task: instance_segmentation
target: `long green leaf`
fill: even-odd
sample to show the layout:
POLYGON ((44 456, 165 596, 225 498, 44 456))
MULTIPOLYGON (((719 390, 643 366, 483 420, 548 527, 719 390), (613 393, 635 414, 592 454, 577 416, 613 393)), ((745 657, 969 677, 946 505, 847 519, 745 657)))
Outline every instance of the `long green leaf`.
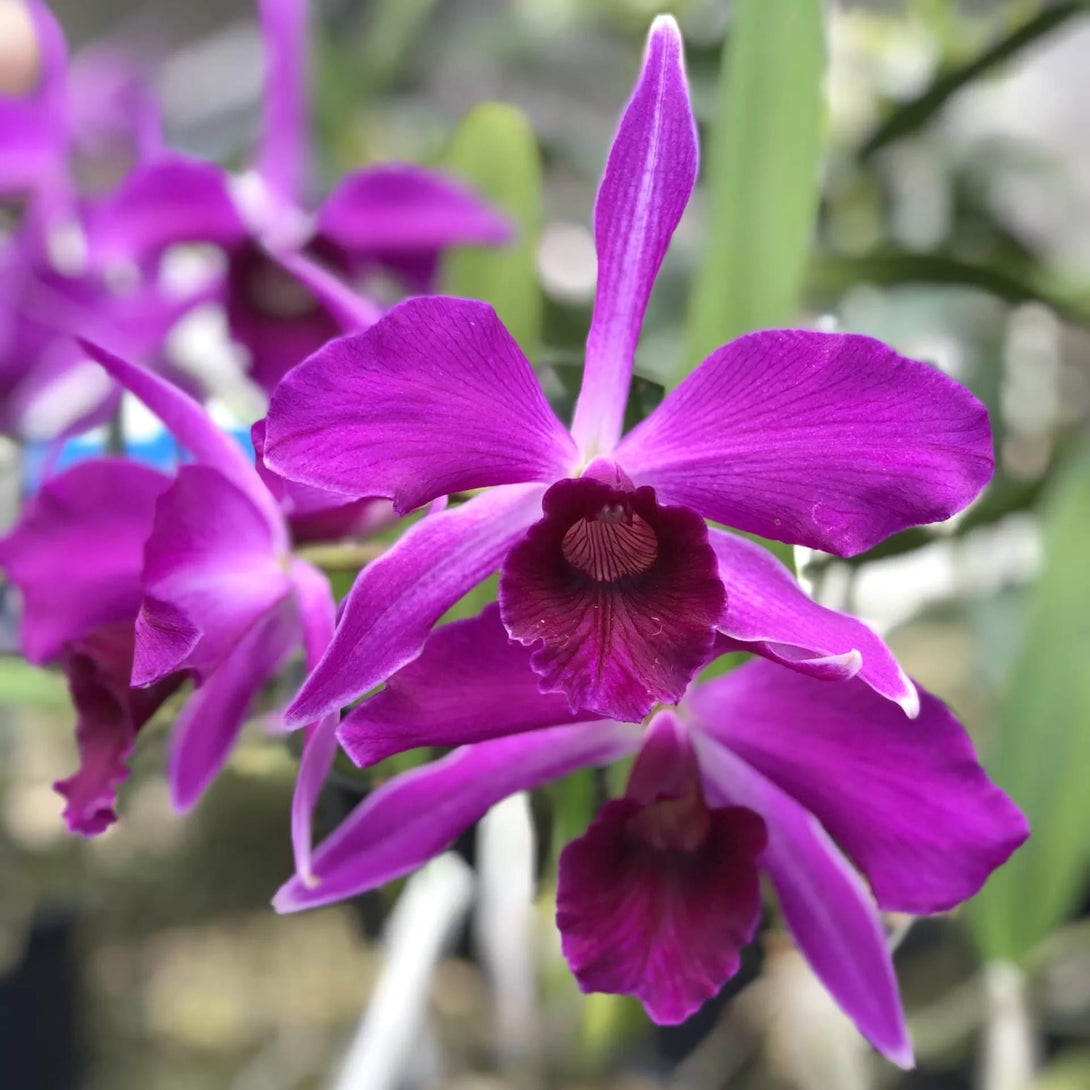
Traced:
POLYGON ((1090 854, 1090 677, 1085 651, 1090 645, 1090 583, 1087 579, 1087 544, 1090 539, 1090 447, 1085 447, 1069 462, 1044 503, 1044 562, 1040 578, 1031 592, 1021 650, 1008 677, 989 766, 994 777, 1024 810, 1032 828, 1031 839, 992 879, 970 907, 970 917, 982 951, 990 958, 1022 959, 1071 912, 1084 887, 1090 854))
POLYGON ((734 20, 724 50, 718 97, 706 144, 705 170, 708 219, 705 247, 691 299, 684 357, 674 379, 680 379, 716 346, 748 330, 784 324, 793 319, 811 246, 819 188, 819 168, 824 122, 822 87, 824 49, 820 0, 737 0, 734 20))
POLYGON ((440 276, 444 292, 490 301, 530 359, 536 355, 541 339, 543 301, 535 263, 542 219, 541 168, 536 140, 525 116, 512 106, 486 102, 470 112, 456 131, 446 164, 509 215, 516 237, 504 248, 462 248, 446 255, 440 276))

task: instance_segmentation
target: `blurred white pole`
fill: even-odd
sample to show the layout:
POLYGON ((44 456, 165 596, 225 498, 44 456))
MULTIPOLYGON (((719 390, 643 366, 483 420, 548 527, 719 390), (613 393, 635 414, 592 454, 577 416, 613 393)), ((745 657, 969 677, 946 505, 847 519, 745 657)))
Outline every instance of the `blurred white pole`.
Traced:
POLYGON ((376 988, 331 1090, 396 1090, 417 1055, 421 1041, 429 1038, 426 1021, 431 979, 437 962, 454 937, 473 899, 473 873, 465 862, 450 851, 434 859, 408 880, 387 924, 384 940, 385 958, 376 988))
POLYGON ((977 1084, 980 1090, 1030 1090, 1039 1066, 1039 1042, 1027 995, 1027 978, 1021 969, 1011 963, 995 962, 984 967, 986 1016, 977 1084))
POLYGON ((535 836, 527 793, 516 794, 495 805, 480 823, 477 836, 478 903, 475 918, 475 935, 477 948, 490 981, 501 1065, 523 1069, 532 1067, 538 1049, 533 898, 535 893, 534 870, 535 836))

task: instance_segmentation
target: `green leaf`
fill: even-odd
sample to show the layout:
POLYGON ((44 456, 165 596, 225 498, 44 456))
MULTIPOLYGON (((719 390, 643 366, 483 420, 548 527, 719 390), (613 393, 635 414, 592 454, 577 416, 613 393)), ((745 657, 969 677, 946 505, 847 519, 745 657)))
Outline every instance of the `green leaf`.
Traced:
POLYGON ((821 0, 737 0, 731 31, 725 44, 718 96, 706 146, 705 175, 708 215, 705 248, 691 298, 684 357, 674 381, 679 380, 714 348, 746 331, 785 324, 793 319, 811 246, 819 189, 819 170, 824 122, 822 87, 824 57, 821 0))
POLYGON ((970 906, 969 917, 983 954, 992 959, 1021 960, 1073 910, 1083 890, 1090 853, 1090 793, 1086 783, 1090 760, 1090 676, 1085 651, 1090 644, 1090 582, 1086 577, 1087 543, 1090 539, 1090 447, 1083 447, 1061 472, 1043 505, 1044 558, 1040 578, 1030 593, 1021 649, 1008 676, 1000 707, 988 770, 1024 810, 1032 828, 1031 838, 993 878, 970 906))
POLYGON ((381 0, 372 7, 371 16, 361 36, 361 50, 357 61, 362 71, 362 76, 373 89, 389 86, 404 68, 414 45, 433 13, 437 0, 381 0))
POLYGON ((509 245, 496 248, 461 248, 446 254, 440 271, 443 292, 483 300, 490 302, 529 358, 536 355, 541 341, 543 301, 535 263, 542 220, 542 184, 540 159, 536 139, 526 118, 517 108, 497 103, 485 103, 470 111, 454 135, 446 165, 509 215, 515 236, 509 245))

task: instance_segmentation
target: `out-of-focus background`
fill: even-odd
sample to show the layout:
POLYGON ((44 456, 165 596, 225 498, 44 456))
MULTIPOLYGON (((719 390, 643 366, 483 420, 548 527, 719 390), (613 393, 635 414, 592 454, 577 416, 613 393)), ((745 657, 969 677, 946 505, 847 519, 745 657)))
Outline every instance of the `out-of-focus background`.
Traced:
MULTIPOLYGON (((267 903, 292 866, 286 825, 295 758, 256 726, 193 814, 173 814, 162 775, 167 714, 142 733, 116 827, 91 842, 67 834, 51 782, 75 767, 71 712, 62 680, 8 659, 0 667, 0 1083, 15 1090, 381 1090, 385 1087, 754 1090, 1085 1090, 1090 1087, 1090 471, 1090 10, 1082 3, 1023 0, 828 3, 825 137, 816 232, 802 275, 800 322, 872 333, 966 381, 990 406, 997 447, 997 478, 976 505, 946 526, 900 534, 860 559, 797 556, 814 595, 886 631, 907 670, 958 710, 995 776, 1027 810, 1035 836, 976 901, 952 917, 890 920, 919 1068, 903 1074, 877 1058, 836 1011, 778 930, 764 932, 726 994, 683 1027, 656 1030, 633 1001, 580 995, 562 961, 552 921, 552 861, 565 830, 563 796, 509 802, 421 877, 356 902, 283 919, 267 903)), ((355 165, 392 158, 486 170, 457 135, 465 114, 483 100, 508 102, 526 114, 539 145, 542 183, 536 270, 544 308, 526 304, 540 362, 559 389, 580 358, 595 278, 590 219, 598 177, 654 11, 674 10, 685 34, 695 103, 705 132, 722 118, 719 77, 733 6, 725 0, 314 0, 312 78, 316 192, 355 165)), ((254 135, 261 91, 261 48, 253 7, 244 0, 176 4, 158 0, 56 0, 54 6, 75 51, 92 42, 134 43, 161 95, 172 143, 230 166, 244 161, 254 135)), ((638 361, 648 391, 679 359, 692 278, 702 266, 710 212, 698 198, 683 220, 652 303, 638 361)), ((775 181, 793 171, 795 145, 757 125, 741 160, 775 181)), ((745 292, 749 261, 778 260, 774 209, 767 238, 714 283, 727 308, 745 292)), ((349 779, 322 801, 326 828, 352 803, 349 779)), ((742 109, 760 111, 781 89, 752 79, 742 109)))

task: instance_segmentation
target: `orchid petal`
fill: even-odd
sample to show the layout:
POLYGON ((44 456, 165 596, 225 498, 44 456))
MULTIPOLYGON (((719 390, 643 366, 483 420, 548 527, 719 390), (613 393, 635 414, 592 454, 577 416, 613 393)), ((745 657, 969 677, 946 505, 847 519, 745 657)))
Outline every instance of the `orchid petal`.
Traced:
POLYGON ((313 863, 316 885, 308 885, 296 875, 277 892, 272 905, 279 913, 300 910, 350 897, 409 872, 445 848, 456 836, 503 798, 590 765, 606 764, 637 749, 639 744, 639 728, 602 721, 551 728, 483 742, 459 749, 442 759, 395 777, 370 794, 316 850, 313 863))
POLYGON ((133 648, 133 626, 129 620, 101 627, 67 645, 64 667, 77 716, 76 737, 80 762, 77 772, 52 786, 66 799, 64 819, 70 830, 85 836, 98 835, 116 820, 115 806, 117 787, 129 776, 127 761, 136 740, 137 732, 181 682, 181 676, 170 677, 150 689, 134 690, 129 687, 133 648))
MULTIPOLYGON (((338 746, 336 734, 340 716, 334 713, 325 717, 307 733, 293 796, 291 815, 292 837, 296 872, 305 878, 310 875, 312 846, 311 837, 312 816, 322 787, 332 765, 338 746)), ((304 561, 296 559, 291 564, 291 576, 297 607, 302 625, 305 660, 308 671, 315 666, 331 640, 335 625, 335 604, 328 579, 321 571, 304 561)))
POLYGON ((813 815, 739 758, 700 732, 693 732, 709 804, 745 806, 763 817, 769 837, 762 863, 773 881, 789 929, 817 976, 864 1036, 894 1063, 911 1068, 913 1060, 893 966, 880 917, 868 890, 813 815))
POLYGON ((383 164, 350 174, 328 195, 318 214, 318 232, 356 260, 379 260, 416 255, 431 257, 443 248, 459 245, 488 245, 506 242, 511 232, 506 220, 466 186, 439 173, 409 164, 383 164))
POLYGON ((607 802, 583 836, 569 843, 560 854, 556 917, 564 954, 583 991, 629 994, 638 997, 657 1024, 680 1024, 720 990, 739 968, 741 948, 751 940, 761 916, 761 894, 756 858, 766 842, 763 824, 757 815, 738 806, 703 813, 705 827, 701 843, 683 848, 658 845, 641 834, 640 823, 656 816, 654 803, 646 807, 628 797, 607 802))
POLYGON ((264 111, 258 169, 265 182, 283 203, 294 206, 300 203, 303 179, 301 175, 306 159, 306 82, 305 61, 307 37, 305 0, 260 0, 259 7, 265 51, 265 65, 263 101, 264 111))
POLYGON ((389 500, 365 497, 354 499, 285 478, 273 472, 264 462, 265 419, 255 422, 251 429, 251 439, 255 452, 255 467, 264 484, 276 499, 289 522, 293 542, 298 545, 305 542, 337 540, 351 536, 366 537, 383 529, 397 520, 389 500))
POLYGON ((716 350, 623 441, 615 455, 636 483, 654 485, 665 502, 687 505, 710 519, 770 538, 850 556, 863 551, 897 530, 946 518, 968 505, 992 476, 993 458, 987 410, 968 390, 930 365, 901 356, 881 342, 861 335, 781 330, 748 334, 716 350))
POLYGON ((145 542, 151 532, 157 498, 172 484, 171 478, 148 467, 117 459, 95 459, 77 465, 45 482, 27 505, 16 528, 0 542, 0 561, 9 580, 19 588, 23 601, 21 637, 23 650, 30 662, 46 663, 60 655, 66 642, 78 639, 107 624, 135 621, 142 594, 141 574, 145 542))
POLYGON ((348 755, 363 768, 399 751, 425 746, 452 746, 591 718, 585 712, 573 712, 563 694, 541 694, 537 676, 530 667, 530 651, 508 638, 496 604, 491 604, 477 617, 440 626, 429 637, 418 657, 389 678, 384 689, 350 712, 340 726, 340 739, 348 755))
POLYGON ((920 716, 911 722, 859 681, 828 684, 783 670, 770 663, 757 660, 694 690, 686 701, 702 729, 811 811, 867 877, 882 909, 920 914, 945 911, 976 893, 987 878, 1029 834, 1024 817, 979 765, 968 734, 941 701, 923 690, 920 716))
POLYGON ((132 683, 146 685, 178 669, 189 668, 205 679, 230 654, 245 631, 290 592, 290 583, 275 552, 268 523, 249 498, 217 470, 201 465, 182 465, 173 484, 157 500, 153 529, 146 544, 143 577, 145 596, 137 622, 137 642, 132 683))
POLYGON ((144 403, 163 423, 179 443, 191 453, 197 461, 218 471, 247 496, 268 521, 276 551, 286 551, 288 545, 286 531, 276 502, 263 484, 238 443, 216 426, 202 406, 186 394, 158 376, 90 342, 80 339, 83 349, 118 382, 144 403))
POLYGON ((228 174, 214 164, 172 153, 156 159, 130 173, 117 191, 90 209, 87 228, 91 250, 99 259, 144 261, 156 257, 173 244, 206 242, 231 250, 248 239, 249 232, 231 193, 228 174))
POLYGON ((425 516, 408 530, 393 547, 362 570, 346 600, 332 643, 285 714, 286 721, 296 725, 314 721, 358 698, 416 657, 436 620, 466 592, 497 569, 507 551, 540 512, 541 486, 508 486, 489 491, 458 507, 425 516))
POLYGON ((741 649, 753 651, 800 671, 828 679, 845 680, 856 676, 884 697, 899 704, 911 718, 918 714, 919 698, 916 689, 882 639, 862 621, 819 605, 804 592, 785 566, 764 547, 740 537, 711 527, 708 538, 718 558, 720 576, 727 591, 727 608, 718 628, 726 635, 750 645, 741 649))
POLYGON ((180 712, 171 737, 168 765, 168 778, 174 807, 183 812, 191 808, 222 766, 244 725, 255 698, 288 657, 298 638, 297 618, 286 602, 280 602, 257 620, 238 640, 234 648, 217 669, 189 698, 180 712))
POLYGON ((553 480, 566 474, 576 460, 572 440, 549 406, 530 365, 491 307, 481 302, 441 297, 410 299, 393 308, 366 332, 332 342, 292 371, 274 392, 267 419, 266 462, 276 472, 320 487, 352 495, 379 495, 391 498, 400 514, 442 495, 490 485, 553 480))
POLYGON ((581 451, 589 456, 609 453, 620 437, 633 360, 647 303, 662 260, 695 184, 699 155, 695 123, 689 98, 680 31, 671 16, 659 16, 651 26, 639 79, 622 118, 611 149, 595 206, 595 237, 598 260, 598 281, 592 322, 587 342, 584 380, 574 414, 573 433, 581 451))

